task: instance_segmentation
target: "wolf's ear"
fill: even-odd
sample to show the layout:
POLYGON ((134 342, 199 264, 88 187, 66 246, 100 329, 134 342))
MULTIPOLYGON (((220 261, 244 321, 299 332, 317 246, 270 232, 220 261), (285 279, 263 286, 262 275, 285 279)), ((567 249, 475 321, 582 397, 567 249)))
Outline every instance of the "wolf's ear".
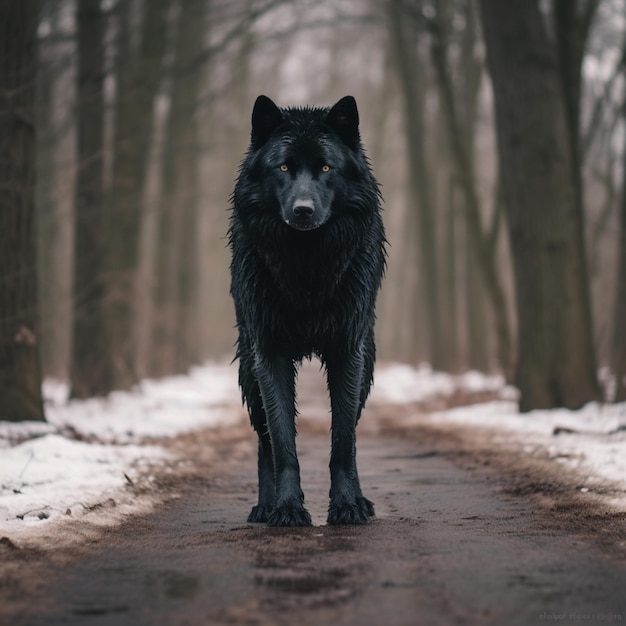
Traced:
POLYGON ((351 149, 357 149, 360 140, 359 131, 359 115, 355 99, 351 96, 345 96, 336 103, 329 111, 326 118, 326 122, 342 141, 348 145, 351 149))
POLYGON ((265 144, 277 127, 281 125, 283 121, 283 116, 280 110, 272 100, 266 96, 260 95, 256 100, 253 108, 252 117, 252 125, 251 140, 253 145, 258 148, 265 144))

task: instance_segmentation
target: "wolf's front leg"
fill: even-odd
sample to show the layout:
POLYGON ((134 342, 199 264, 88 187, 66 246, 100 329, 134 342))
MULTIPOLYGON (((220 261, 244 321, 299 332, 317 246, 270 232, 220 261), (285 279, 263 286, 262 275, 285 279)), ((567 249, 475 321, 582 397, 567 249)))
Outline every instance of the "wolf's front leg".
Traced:
POLYGON ((295 443, 295 372, 293 363, 289 358, 277 357, 268 358, 257 353, 255 360, 255 371, 266 415, 268 432, 271 442, 274 465, 275 498, 274 505, 267 521, 270 526, 311 526, 311 519, 303 504, 304 498, 300 482, 300 472, 295 443))
POLYGON ((326 359, 326 364, 332 412, 332 443, 330 464, 331 482, 329 512, 328 510, 328 524, 365 524, 374 513, 373 504, 362 495, 356 464, 356 426, 361 410, 361 394, 365 365, 363 351, 358 349, 349 355, 334 355, 326 359))
POLYGON ((258 435, 259 442, 258 449, 258 503, 252 509, 246 521, 257 523, 267 522, 275 501, 274 466, 271 442, 267 428, 267 421, 255 372, 255 360, 245 334, 241 333, 239 341, 240 353, 239 382, 249 413, 251 423, 258 435))

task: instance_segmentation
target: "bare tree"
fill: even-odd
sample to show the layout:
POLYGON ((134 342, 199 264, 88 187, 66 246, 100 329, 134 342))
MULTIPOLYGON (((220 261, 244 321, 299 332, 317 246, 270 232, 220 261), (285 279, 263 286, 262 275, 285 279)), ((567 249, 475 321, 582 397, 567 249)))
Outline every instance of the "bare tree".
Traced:
POLYGON ((578 210, 582 211, 582 193, 580 123, 581 95, 582 87, 582 67, 588 35, 600 0, 583 0, 579 2, 573 2, 569 0, 554 0, 554 18, 557 49, 560 66, 560 75, 566 107, 569 136, 573 163, 579 189, 580 206, 578 210))
MULTIPOLYGON (((497 343, 498 361, 507 378, 512 378, 513 364, 511 334, 508 318, 507 305, 501 278, 497 271, 493 241, 494 237, 490 234, 485 234, 482 224, 480 199, 477 191, 475 165, 467 132, 462 125, 453 83, 448 64, 448 40, 446 32, 444 16, 445 11, 443 0, 435 0, 435 18, 426 20, 431 34, 431 56, 447 128, 447 136, 461 191, 463 195, 463 204, 467 226, 468 244, 472 258, 478 269, 492 309, 497 343)), ((465 128, 472 127, 467 119, 465 128)), ((467 24, 465 28, 471 28, 471 24, 467 24)))
POLYGON ((159 359, 159 373, 170 374, 185 368, 193 361, 194 326, 191 313, 195 302, 195 276, 193 268, 196 220, 195 205, 198 193, 196 161, 198 157, 198 103, 201 74, 194 66, 194 60, 203 52, 204 32, 207 24, 204 3, 187 2, 181 5, 174 54, 174 70, 172 80, 170 116, 166 128, 161 206, 164 223, 162 238, 164 252, 161 276, 162 311, 159 359))
POLYGON ((431 192, 430 177, 426 159, 425 100, 425 76, 417 55, 415 23, 404 9, 402 2, 392 1, 387 4, 391 40, 399 78, 402 88, 410 178, 410 192, 416 218, 410 221, 417 223, 420 258, 420 284, 423 285, 419 298, 425 309, 427 323, 428 357, 433 367, 437 369, 447 369, 445 361, 442 319, 440 307, 441 295, 438 274, 436 224, 431 192))
POLYGON ((103 272, 105 207, 103 191, 104 53, 103 45, 104 19, 99 0, 78 0, 77 9, 78 48, 77 101, 78 140, 78 158, 79 166, 76 184, 75 215, 74 309, 71 375, 71 396, 82 398, 106 394, 111 390, 112 376, 105 322, 105 289, 103 272))
POLYGON ((110 211, 107 227, 107 310, 108 336, 111 343, 110 350, 114 372, 113 383, 115 387, 126 388, 137 382, 138 376, 135 365, 133 323, 133 293, 137 263, 140 222, 140 209, 149 161, 149 148, 153 125, 153 106, 162 78, 163 65, 172 0, 154 0, 144 3, 138 49, 136 54, 132 44, 135 34, 132 28, 135 3, 131 0, 121 0, 118 4, 118 31, 115 69, 117 86, 115 119, 114 164, 110 211))
POLYGON ((38 2, 34 0, 0 3, 0 313, 0 419, 12 421, 45 419, 43 411, 39 354, 35 222, 35 130, 34 119, 36 52, 36 33, 38 18, 38 2))
MULTIPOLYGON (((612 345, 611 346, 611 361, 617 384, 615 402, 626 402, 626 142, 624 142, 622 188, 621 209, 619 233, 619 250, 616 297, 614 313, 612 345)), ((626 123, 626 101, 625 99, 623 111, 624 122, 626 123)))
POLYGON ((483 26, 494 93, 500 162, 514 266, 518 321, 519 359, 517 373, 521 411, 557 407, 578 408, 587 402, 599 398, 591 324, 589 292, 582 233, 583 224, 577 203, 578 184, 572 154, 559 64, 555 48, 549 38, 537 0, 481 0, 483 26))
POLYGON ((70 375, 72 333, 74 232, 73 213, 75 198, 76 166, 76 76, 77 62, 75 30, 75 0, 48 0, 39 3, 41 32, 38 41, 37 88, 38 92, 37 149, 37 178, 36 193, 38 244, 40 326, 42 367, 45 374, 59 380, 68 380, 70 375))

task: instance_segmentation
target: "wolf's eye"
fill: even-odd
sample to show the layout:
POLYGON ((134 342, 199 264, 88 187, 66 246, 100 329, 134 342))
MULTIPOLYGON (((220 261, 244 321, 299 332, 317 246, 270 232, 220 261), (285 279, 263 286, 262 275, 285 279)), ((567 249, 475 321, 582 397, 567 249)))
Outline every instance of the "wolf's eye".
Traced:
POLYGON ((330 166, 325 164, 326 165, 323 165, 321 169, 322 171, 322 172, 326 173, 330 171, 330 166))
POLYGON ((286 164, 282 164, 279 169, 280 169, 281 172, 287 172, 289 168, 288 167, 286 164))

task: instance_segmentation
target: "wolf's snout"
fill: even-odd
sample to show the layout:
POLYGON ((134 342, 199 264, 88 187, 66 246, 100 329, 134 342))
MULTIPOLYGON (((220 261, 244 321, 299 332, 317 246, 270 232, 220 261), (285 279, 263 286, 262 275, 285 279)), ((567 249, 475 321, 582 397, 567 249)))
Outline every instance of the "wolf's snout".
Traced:
POLYGON ((300 202, 293 207, 293 213, 296 218, 309 218, 313 216, 314 212, 314 207, 312 202, 308 203, 300 202))
POLYGON ((288 214, 284 216, 285 221, 292 227, 298 230, 311 230, 317 228, 324 221, 320 219, 320 211, 316 210, 315 202, 311 199, 305 199, 299 198, 294 201, 288 214))

